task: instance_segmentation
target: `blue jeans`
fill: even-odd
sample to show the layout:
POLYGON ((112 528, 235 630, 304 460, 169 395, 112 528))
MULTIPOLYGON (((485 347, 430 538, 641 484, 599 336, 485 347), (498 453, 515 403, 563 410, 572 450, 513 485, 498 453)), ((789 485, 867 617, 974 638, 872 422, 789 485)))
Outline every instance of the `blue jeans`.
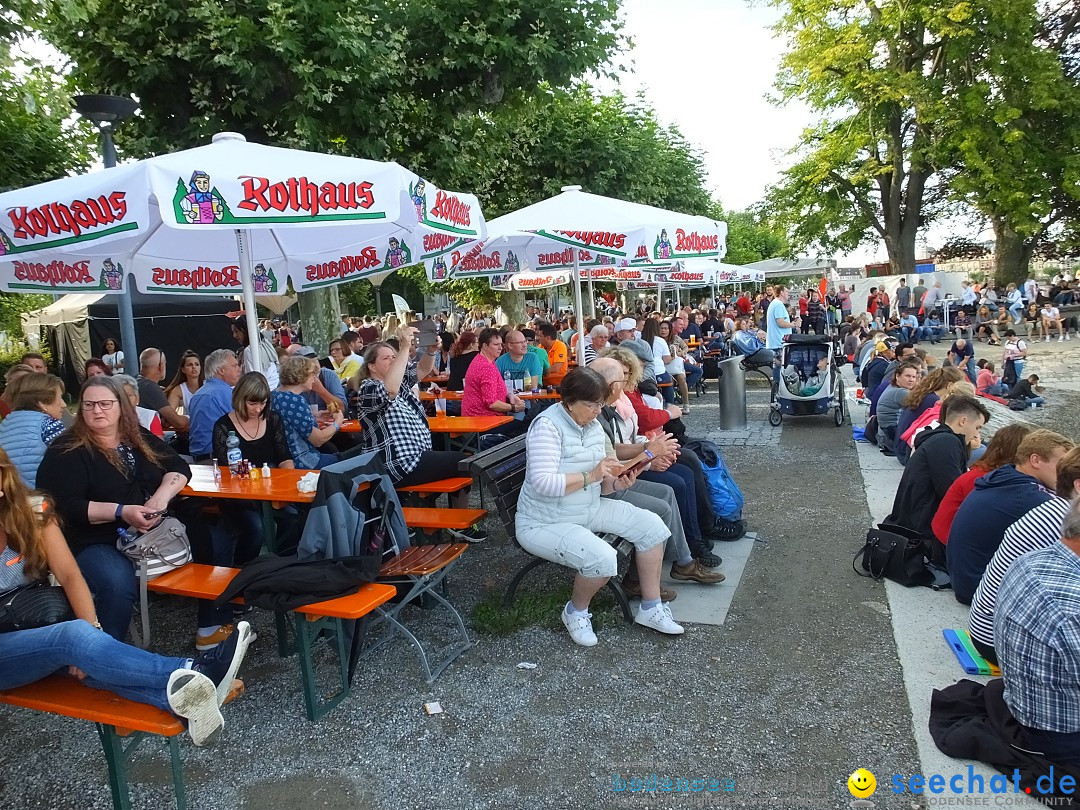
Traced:
POLYGON ((171 673, 188 666, 188 659, 164 657, 123 643, 82 620, 75 620, 44 627, 0 634, 0 689, 13 688, 32 683, 68 666, 75 666, 88 676, 84 682, 89 687, 108 690, 128 699, 151 705, 170 711, 165 690, 171 673))
POLYGON ((675 464, 664 472, 646 471, 641 473, 639 477, 643 480, 667 485, 672 488, 679 506, 683 527, 688 542, 692 547, 699 543, 702 536, 698 519, 697 499, 692 470, 683 465, 675 464))
POLYGON ((995 396, 1002 397, 1006 397, 1010 387, 1002 383, 997 384, 993 384, 988 386, 984 389, 985 393, 995 396))
POLYGON ((77 553, 76 560, 80 570, 93 596, 98 618, 105 633, 121 643, 126 635, 134 607, 138 599, 137 579, 134 564, 110 544, 91 544, 77 553))
MULTIPOLYGON (((185 523, 192 549, 192 555, 195 562, 212 565, 232 567, 234 563, 234 545, 231 538, 221 525, 193 525, 195 519, 189 516, 185 523)), ((232 606, 227 604, 217 608, 211 600, 199 600, 197 614, 198 627, 211 627, 232 622, 233 612, 232 606)))
POLYGON ((702 378, 704 371, 702 365, 693 365, 685 364, 685 374, 688 390, 694 390, 702 378))
POLYGON ((1019 324, 1021 321, 1021 314, 1024 305, 1021 301, 1010 306, 1009 307, 1009 311, 1012 316, 1014 324, 1019 324))
MULTIPOLYGON (((665 404, 674 404, 674 385, 658 388, 665 404)), ((657 383, 673 383, 673 378, 669 373, 665 372, 662 374, 657 374, 656 379, 657 383)))
POLYGON ((918 340, 927 339, 934 341, 940 341, 944 334, 944 328, 942 327, 923 326, 918 331, 918 340))
POLYGON ((1029 407, 1033 406, 1040 407, 1045 403, 1045 399, 1039 395, 1034 397, 1028 397, 1023 400, 1029 407))
POLYGON ((225 565, 240 567, 260 555, 264 540, 264 531, 260 504, 256 502, 225 502, 221 504, 221 512, 231 532, 236 534, 231 559, 225 565))

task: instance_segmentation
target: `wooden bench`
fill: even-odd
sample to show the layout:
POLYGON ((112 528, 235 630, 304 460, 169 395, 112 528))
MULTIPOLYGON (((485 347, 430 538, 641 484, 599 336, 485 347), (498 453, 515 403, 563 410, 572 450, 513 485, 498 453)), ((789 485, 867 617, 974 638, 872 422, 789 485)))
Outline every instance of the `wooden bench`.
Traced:
POLYGON ((407 527, 421 529, 428 533, 437 533, 447 529, 463 530, 473 526, 487 515, 487 509, 461 509, 426 507, 402 507, 402 511, 407 527))
MULTIPOLYGON (((92 688, 67 675, 55 674, 21 687, 0 691, 0 703, 92 722, 96 725, 108 767, 109 783, 115 810, 131 810, 128 768, 143 740, 155 736, 164 738, 169 748, 173 791, 178 810, 186 808, 186 790, 177 737, 186 730, 183 722, 171 713, 153 706, 124 698, 109 691, 92 688)), ((242 686, 231 691, 226 703, 243 692, 242 686)))
POLYGON ((429 500, 433 502, 438 500, 439 495, 445 494, 450 496, 472 485, 472 479, 467 477, 453 477, 423 484, 396 488, 397 493, 417 505, 429 500))
MULTIPOLYGON (((463 460, 459 464, 459 470, 470 473, 481 486, 486 488, 493 499, 500 518, 511 540, 516 544, 515 518, 519 491, 525 479, 526 463, 526 436, 521 436, 463 460)), ((512 605, 518 588, 526 575, 534 569, 547 565, 550 561, 534 556, 512 579, 504 595, 503 607, 508 608, 512 605)), ((617 577, 611 577, 607 584, 628 623, 634 619, 629 603, 617 577)), ((613 546, 619 554, 629 555, 633 548, 631 543, 612 534, 607 534, 602 537, 613 546)))
MULTIPOLYGON (((396 588, 388 584, 371 583, 364 585, 354 594, 305 605, 292 611, 305 705, 309 720, 317 720, 331 710, 348 695, 350 686, 348 674, 349 660, 344 622, 362 619, 395 596, 396 588), (339 660, 340 689, 329 697, 319 696, 312 652, 319 635, 324 630, 331 631, 336 642, 339 660)), ((188 564, 149 581, 147 587, 153 592, 213 601, 224 591, 241 569, 193 563, 188 564)), ((290 655, 286 640, 284 614, 279 612, 277 618, 279 655, 290 655)), ((243 599, 232 600, 239 604, 243 599)))

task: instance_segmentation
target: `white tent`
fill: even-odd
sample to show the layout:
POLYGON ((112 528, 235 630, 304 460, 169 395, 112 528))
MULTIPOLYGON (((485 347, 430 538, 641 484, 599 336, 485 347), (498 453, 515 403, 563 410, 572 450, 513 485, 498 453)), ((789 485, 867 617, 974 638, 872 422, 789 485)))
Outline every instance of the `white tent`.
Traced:
POLYGON ((827 275, 836 268, 835 261, 817 257, 809 257, 796 260, 790 260, 782 258, 772 258, 744 265, 747 268, 764 271, 766 278, 781 278, 795 276, 818 276, 827 275))

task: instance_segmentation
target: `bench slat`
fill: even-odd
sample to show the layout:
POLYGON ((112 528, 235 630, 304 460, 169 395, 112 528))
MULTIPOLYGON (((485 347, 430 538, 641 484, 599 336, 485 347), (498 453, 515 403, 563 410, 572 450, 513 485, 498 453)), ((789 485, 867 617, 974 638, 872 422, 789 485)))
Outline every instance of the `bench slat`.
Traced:
POLYGON ((471 478, 465 477, 453 477, 423 484, 396 488, 397 492, 402 493, 432 493, 436 494, 455 493, 469 486, 473 483, 471 478))
POLYGON ((55 674, 28 685, 8 690, 0 690, 0 703, 49 712, 60 715, 127 729, 171 737, 184 731, 184 724, 169 712, 149 705, 126 699, 108 691, 91 688, 68 676, 55 674))
POLYGON ((455 544, 440 544, 432 546, 414 546, 407 549, 384 564, 380 571, 380 577, 407 576, 424 576, 439 570, 460 557, 469 546, 465 542, 455 544))
POLYGON ((446 529, 465 529, 474 525, 487 514, 487 510, 481 509, 441 509, 429 507, 403 507, 403 512, 406 524, 410 527, 415 528, 446 529))

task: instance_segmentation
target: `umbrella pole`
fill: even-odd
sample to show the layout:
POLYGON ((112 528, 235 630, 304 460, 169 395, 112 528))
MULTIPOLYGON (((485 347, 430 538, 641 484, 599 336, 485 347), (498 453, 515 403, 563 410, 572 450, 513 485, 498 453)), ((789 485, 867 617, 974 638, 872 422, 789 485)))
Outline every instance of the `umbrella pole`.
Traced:
POLYGON ((261 343, 261 335, 259 331, 252 275, 252 269, 250 253, 250 235, 247 230, 237 229, 235 232, 237 241, 239 265, 241 275, 243 298, 249 342, 246 350, 251 356, 252 367, 256 371, 262 372, 261 343))
POLYGON ((579 351, 583 352, 585 344, 585 334, 582 301, 581 276, 578 258, 578 251, 574 248, 574 285, 575 309, 579 341, 578 346, 579 351))
POLYGON ((375 302, 376 308, 376 314, 377 316, 382 314, 381 299, 381 285, 373 285, 374 289, 376 298, 375 302))
POLYGON ((595 295, 593 283, 593 275, 591 269, 588 278, 589 307, 588 311, 591 319, 596 316, 596 310, 595 295))
POLYGON ((129 273, 124 273, 123 293, 116 296, 122 347, 125 359, 124 364, 126 373, 139 368, 139 350, 137 346, 132 301, 132 287, 134 283, 134 276, 129 273))

